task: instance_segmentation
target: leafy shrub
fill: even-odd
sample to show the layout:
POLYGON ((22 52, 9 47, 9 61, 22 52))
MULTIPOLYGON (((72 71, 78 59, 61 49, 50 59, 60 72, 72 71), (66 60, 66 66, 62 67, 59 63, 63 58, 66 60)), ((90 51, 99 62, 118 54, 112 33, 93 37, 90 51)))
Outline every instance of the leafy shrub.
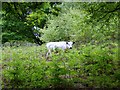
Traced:
POLYGON ((53 41, 64 41, 62 40, 67 41, 69 40, 74 41, 79 41, 77 40, 87 41, 84 39, 89 39, 89 36, 91 36, 90 29, 91 31, 91 26, 88 26, 85 22, 86 19, 89 18, 89 15, 85 15, 88 13, 80 9, 72 8, 68 6, 69 9, 67 9, 67 7, 63 5, 62 7, 65 9, 63 11, 65 12, 59 13, 61 14, 56 17, 51 16, 47 22, 46 28, 45 26, 43 29, 40 33, 42 32, 42 37, 41 35, 40 39, 46 42, 53 41))

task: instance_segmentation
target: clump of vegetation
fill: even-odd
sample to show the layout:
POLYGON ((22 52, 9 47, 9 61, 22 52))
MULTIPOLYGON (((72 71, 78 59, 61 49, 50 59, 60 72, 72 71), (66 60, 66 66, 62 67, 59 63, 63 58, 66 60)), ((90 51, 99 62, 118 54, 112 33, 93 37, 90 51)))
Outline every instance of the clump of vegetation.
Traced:
POLYGON ((119 84, 120 80, 118 76, 120 75, 119 70, 118 62, 118 58, 116 57, 117 53, 117 48, 115 48, 110 50, 100 47, 102 46, 95 47, 92 45, 88 46, 84 46, 77 50, 78 49, 73 48, 73 50, 69 50, 65 52, 61 51, 60 49, 58 53, 52 53, 52 54, 51 58, 49 55, 50 61, 48 61, 45 57, 46 51, 47 51, 44 46, 40 47, 23 47, 11 49, 12 48, 6 48, 3 52, 3 57, 2 59, 3 63, 2 67, 3 71, 2 83, 2 87, 17 88, 23 88, 27 87, 36 88, 36 87, 41 88, 46 88, 65 87, 70 87, 75 88, 77 83, 79 85, 79 89, 81 87, 97 87, 95 88, 104 87, 111 87, 111 88, 115 87, 119 87, 119 84))

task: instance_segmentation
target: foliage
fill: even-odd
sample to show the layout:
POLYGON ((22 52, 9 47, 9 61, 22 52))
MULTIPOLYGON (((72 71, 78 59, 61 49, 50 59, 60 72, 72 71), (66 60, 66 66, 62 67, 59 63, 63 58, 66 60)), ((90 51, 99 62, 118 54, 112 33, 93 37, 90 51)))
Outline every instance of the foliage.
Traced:
POLYGON ((58 13, 60 10, 61 9, 53 4, 58 4, 53 2, 49 3, 51 2, 33 2, 35 3, 28 2, 24 3, 18 2, 4 2, 2 5, 2 11, 3 29, 2 27, 3 31, 2 38, 3 38, 2 43, 8 42, 12 40, 24 40, 22 41, 26 40, 32 42, 36 42, 38 44, 42 44, 42 40, 41 42, 34 34, 35 33, 33 29, 34 25, 35 26, 42 28, 43 28, 46 22, 47 18, 49 15, 50 14, 54 15, 58 15, 58 13))
MULTIPOLYGON (((103 4, 104 4, 104 8, 107 8, 109 4, 110 3, 105 3, 108 5, 106 5, 103 3, 68 3, 63 3, 62 9, 60 14, 57 17, 53 17, 48 20, 46 27, 43 28, 40 33, 43 33, 40 39, 46 42, 53 41, 63 41, 63 40, 67 41, 72 40, 70 41, 75 41, 77 46, 79 47, 79 45, 84 44, 90 43, 93 44, 97 45, 105 43, 110 41, 111 40, 116 42, 118 38, 118 18, 117 11, 113 12, 115 14, 114 18, 109 17, 106 19, 107 18, 99 18, 100 16, 102 17, 102 9, 100 14, 94 11, 94 13, 90 12, 89 11, 90 7, 86 6, 90 4, 92 9, 94 7, 95 7, 93 10, 96 8, 103 8, 102 5, 103 4), (97 19, 101 20, 99 21, 95 20, 97 19), (109 18, 109 21, 107 23, 108 18, 109 18), (97 7, 94 5, 98 5, 97 7), (87 7, 84 9, 82 8, 87 7), (94 17, 96 18, 93 18, 94 17)), ((111 4, 117 7, 118 4, 117 3, 113 3, 111 4)), ((112 12, 108 14, 112 15, 112 13, 112 12)))
MULTIPOLYGON (((69 8, 69 10, 65 10, 65 11, 60 13, 58 17, 54 17, 50 16, 52 17, 48 20, 48 22, 46 26, 42 31, 43 35, 40 39, 46 41, 46 42, 53 41, 69 40, 76 41, 81 38, 84 37, 84 34, 90 31, 87 31, 90 26, 86 27, 85 19, 89 18, 89 16, 86 16, 87 12, 83 11, 80 9, 73 8, 69 8)), ((63 8, 65 8, 64 4, 62 7, 63 8)))
POLYGON ((91 21, 93 19, 95 20, 91 22, 94 22, 94 24, 98 22, 102 22, 105 24, 103 25, 109 24, 110 19, 113 18, 115 19, 117 15, 118 18, 118 14, 120 7, 119 2, 103 2, 99 3, 95 2, 96 3, 83 3, 81 4, 83 8, 81 9, 84 9, 90 13, 91 15, 91 21))
POLYGON ((2 61, 2 87, 5 88, 56 88, 60 87, 81 88, 91 87, 96 88, 115 88, 120 87, 120 65, 118 47, 118 22, 119 24, 118 17, 118 11, 120 7, 119 2, 115 2, 91 3, 93 2, 87 3, 69 3, 65 2, 61 4, 61 3, 40 2, 38 3, 14 3, 3 3, 3 9, 2 11, 3 15, 2 19, 3 31, 2 35, 4 44, 3 43, 2 58, 1 63, 2 61), (34 44, 25 41, 29 41, 33 42, 35 39, 37 42, 41 41, 40 43, 52 41, 74 41, 76 45, 73 45, 73 49, 62 51, 61 49, 57 49, 56 52, 52 52, 52 56, 45 57, 47 50, 45 45, 39 46, 33 43, 34 44), (33 25, 40 29, 32 30, 33 25), (40 33, 38 37, 35 36, 36 33, 40 33))
POLYGON ((26 47, 24 46, 15 48, 17 47, 8 48, 10 47, 5 47, 3 51, 3 55, 2 62, 3 62, 2 67, 3 71, 2 76, 2 87, 5 88, 50 88, 67 87, 76 88, 76 84, 78 84, 79 88, 88 87, 93 87, 97 88, 106 87, 112 88, 119 87, 120 80, 119 77, 120 74, 119 69, 119 61, 117 55, 118 52, 117 47, 110 49, 106 48, 109 46, 102 47, 104 46, 101 46, 95 47, 95 45, 81 46, 78 50, 74 48, 72 49, 74 50, 67 50, 64 52, 61 50, 57 50, 60 52, 54 52, 52 53, 52 57, 50 57, 46 59, 46 49, 43 44, 43 46, 39 47, 39 46, 26 47))
POLYGON ((6 86, 10 88, 12 88, 14 84, 15 86, 13 87, 18 88, 22 88, 22 87, 26 88, 29 87, 27 88, 34 87, 42 87, 40 86, 44 87, 45 86, 44 83, 43 76, 45 75, 41 75, 44 73, 44 69, 42 68, 46 68, 41 66, 41 65, 45 66, 44 63, 45 63, 44 59, 42 59, 42 54, 44 56, 42 53, 39 55, 39 51, 40 51, 44 52, 42 48, 40 49, 38 48, 37 50, 36 46, 34 46, 31 48, 26 47, 22 46, 24 47, 18 47, 20 48, 13 47, 12 49, 8 47, 4 48, 6 52, 5 52, 3 52, 3 69, 4 67, 5 71, 3 71, 3 80, 7 81, 5 82, 10 82, 5 84, 5 88, 6 86), (39 84, 35 84, 37 83, 39 82, 39 84), (5 53, 6 53, 8 54, 6 55, 5 53), (36 54, 37 52, 38 54, 36 54), (41 58, 42 60, 41 62, 41 58))
POLYGON ((95 47, 91 46, 93 47, 86 46, 88 47, 84 49, 83 47, 81 54, 86 57, 83 59, 84 65, 83 63, 84 67, 84 77, 87 76, 87 79, 82 82, 86 82, 90 84, 87 84, 91 86, 90 87, 96 86, 97 87, 110 87, 110 88, 115 86, 115 84, 116 86, 119 80, 117 82, 114 76, 116 72, 117 73, 118 71, 117 70, 119 67, 116 68, 117 65, 118 67, 118 60, 117 55, 116 51, 117 52, 117 47, 116 49, 108 50, 110 49, 103 48, 99 46, 97 47, 95 47), (116 58, 114 57, 115 55, 116 57, 116 58), (114 51, 112 50, 116 50, 114 51), (114 54, 111 54, 112 53, 114 54))
POLYGON ((110 2, 112 3, 107 2, 95 3, 90 2, 82 3, 69 3, 65 2, 61 4, 62 3, 56 2, 37 2, 33 3, 29 2, 30 3, 25 3, 15 2, 17 3, 12 2, 6 3, 6 1, 3 5, 2 13, 3 15, 2 19, 3 21, 3 31, 2 36, 3 40, 2 41, 3 43, 8 42, 12 40, 25 40, 39 44, 42 44, 43 42, 54 41, 67 40, 76 41, 78 45, 82 43, 91 43, 95 44, 104 43, 104 41, 112 39, 112 40, 116 40, 118 37, 117 38, 118 25, 117 27, 118 21, 118 11, 120 7, 120 6, 119 2, 110 2), (38 30, 33 30, 34 25, 35 26, 41 28, 38 30), (37 37, 34 35, 40 33, 37 37))

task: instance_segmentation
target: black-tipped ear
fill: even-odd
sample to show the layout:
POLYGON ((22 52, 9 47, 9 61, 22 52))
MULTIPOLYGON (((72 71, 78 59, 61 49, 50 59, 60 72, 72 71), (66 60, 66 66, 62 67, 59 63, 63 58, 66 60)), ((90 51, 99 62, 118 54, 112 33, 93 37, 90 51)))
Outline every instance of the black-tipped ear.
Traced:
POLYGON ((68 42, 65 43, 68 44, 68 42))

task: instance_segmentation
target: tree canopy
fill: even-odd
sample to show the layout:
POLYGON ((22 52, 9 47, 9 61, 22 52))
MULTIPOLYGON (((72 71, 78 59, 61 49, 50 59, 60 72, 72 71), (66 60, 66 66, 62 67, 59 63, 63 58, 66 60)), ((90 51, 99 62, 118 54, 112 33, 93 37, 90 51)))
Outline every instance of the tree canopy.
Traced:
POLYGON ((35 3, 29 2, 24 3, 20 2, 3 2, 2 5, 2 15, 3 13, 2 18, 3 22, 2 37, 2 41, 3 43, 6 42, 13 40, 27 40, 31 42, 35 42, 34 41, 38 44, 42 44, 42 41, 41 41, 37 38, 36 37, 34 34, 34 30, 32 28, 35 26, 42 28, 43 28, 46 22, 49 15, 50 14, 54 15, 56 16, 60 10, 61 9, 55 6, 58 3, 44 2, 33 2, 35 3))
POLYGON ((101 3, 63 3, 62 9, 60 15, 56 17, 53 17, 53 19, 48 20, 47 27, 43 27, 45 28, 41 31, 43 31, 43 37, 42 35, 41 39, 47 42, 51 41, 55 41, 68 40, 75 41, 79 44, 78 45, 82 43, 88 43, 101 44, 108 41, 109 43, 109 40, 113 40, 113 41, 118 39, 117 34, 118 36, 118 20, 119 22, 118 17, 119 19, 118 14, 120 5, 117 2, 113 3, 103 2, 101 3))
POLYGON ((32 42, 34 42, 40 45, 44 42, 53 41, 68 40, 75 41, 79 43, 86 43, 84 42, 91 43, 95 42, 99 43, 104 41, 102 40, 110 39, 115 40, 117 39, 118 21, 120 9, 120 3, 118 2, 99 2, 101 3, 95 2, 78 2, 80 3, 72 2, 71 3, 65 2, 24 2, 26 3, 18 2, 3 2, 2 7, 2 19, 3 23, 1 24, 3 25, 2 32, 2 41, 3 43, 16 40, 24 40, 32 42), (39 27, 35 29, 34 27, 39 27))

